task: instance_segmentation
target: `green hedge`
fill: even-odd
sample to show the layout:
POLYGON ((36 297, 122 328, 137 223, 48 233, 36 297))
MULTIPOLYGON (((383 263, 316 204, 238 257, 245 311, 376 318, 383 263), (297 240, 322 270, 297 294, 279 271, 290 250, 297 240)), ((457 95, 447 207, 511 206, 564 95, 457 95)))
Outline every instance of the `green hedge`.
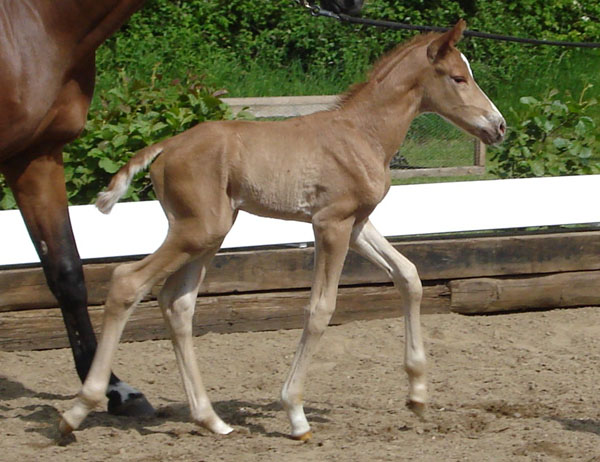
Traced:
POLYGON ((600 174, 600 135, 597 124, 590 115, 592 110, 599 102, 594 98, 588 98, 586 94, 592 88, 588 85, 575 99, 570 95, 561 95, 558 90, 553 90, 539 99, 530 96, 521 98, 517 118, 520 123, 510 130, 504 142, 493 151, 492 160, 497 163, 492 172, 501 178, 514 178, 586 174, 600 174))
MULTIPOLYGON (((232 60, 243 66, 258 62, 270 67, 287 66, 294 62, 301 62, 305 69, 317 72, 327 70, 351 81, 355 79, 357 70, 362 70, 385 51, 412 34, 369 27, 345 25, 326 18, 314 18, 302 10, 291 0, 254 1, 250 0, 209 1, 205 0, 152 0, 99 52, 99 67, 114 76, 115 69, 125 68, 130 73, 148 73, 148 63, 162 63, 163 71, 171 77, 180 77, 189 70, 202 74, 211 70, 199 67, 211 62, 206 57, 232 60)), ((470 29, 528 37, 579 41, 600 41, 600 2, 578 2, 571 0, 557 0, 550 2, 542 0, 449 1, 433 0, 369 0, 362 13, 365 17, 394 20, 407 23, 445 26, 452 25, 458 18, 465 18, 470 29)), ((482 62, 495 69, 502 68, 505 77, 512 75, 515 69, 529 61, 531 47, 515 44, 507 45, 492 41, 473 39, 463 45, 473 61, 482 62)), ((543 51, 557 54, 560 50, 549 48, 543 51)))

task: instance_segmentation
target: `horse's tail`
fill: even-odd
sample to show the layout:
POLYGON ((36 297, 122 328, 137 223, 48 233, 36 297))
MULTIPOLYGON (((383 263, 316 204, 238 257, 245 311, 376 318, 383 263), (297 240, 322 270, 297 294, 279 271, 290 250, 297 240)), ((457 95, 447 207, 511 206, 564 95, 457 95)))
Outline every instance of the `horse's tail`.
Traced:
POLYGON ((121 197, 126 193, 133 177, 136 173, 146 168, 157 156, 163 152, 164 148, 161 143, 144 148, 136 153, 127 164, 122 167, 113 177, 109 185, 105 191, 99 193, 96 203, 96 207, 103 213, 108 214, 121 197))

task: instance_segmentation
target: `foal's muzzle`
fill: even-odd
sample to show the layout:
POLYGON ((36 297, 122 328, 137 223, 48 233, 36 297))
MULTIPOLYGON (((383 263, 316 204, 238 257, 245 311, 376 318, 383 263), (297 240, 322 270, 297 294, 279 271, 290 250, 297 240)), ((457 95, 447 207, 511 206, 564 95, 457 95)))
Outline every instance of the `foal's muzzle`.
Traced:
POLYGON ((503 117, 499 115, 494 114, 486 117, 486 124, 480 128, 481 132, 480 137, 484 143, 490 145, 497 144, 503 141, 504 137, 506 133, 506 123, 503 117))

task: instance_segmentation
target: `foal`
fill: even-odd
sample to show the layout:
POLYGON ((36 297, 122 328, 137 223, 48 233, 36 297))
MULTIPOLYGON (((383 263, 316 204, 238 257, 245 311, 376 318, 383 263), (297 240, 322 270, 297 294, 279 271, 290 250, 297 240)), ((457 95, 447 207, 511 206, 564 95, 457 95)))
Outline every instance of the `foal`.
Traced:
POLYGON ((389 162, 404 138, 413 118, 423 112, 436 112, 488 144, 502 141, 506 127, 502 115, 474 82, 467 60, 455 47, 466 25, 461 19, 448 33, 423 35, 390 53, 376 64, 367 82, 353 88, 335 109, 279 122, 228 121, 203 123, 179 135, 140 151, 117 173, 96 204, 106 214, 125 192, 133 175, 154 160, 150 175, 169 222, 169 232, 163 244, 155 253, 138 262, 121 265, 115 270, 106 304, 103 331, 93 366, 72 409, 63 414, 60 427, 63 434, 77 428, 104 395, 114 354, 126 322, 135 305, 157 282, 167 279, 158 299, 170 332, 193 419, 215 433, 226 434, 233 430, 216 415, 205 392, 193 352, 191 325, 197 293, 209 263, 236 219, 238 209, 264 216, 311 222, 315 233, 314 278, 301 341, 281 393, 283 405, 290 421, 292 438, 309 439, 310 428, 303 410, 302 397, 309 362, 335 309, 338 282, 349 246, 387 272, 402 295, 406 334, 405 365, 409 380, 408 406, 421 414, 426 402, 425 354, 421 335, 419 315, 422 289, 415 265, 399 254, 371 224, 368 216, 387 193, 390 185, 389 162))

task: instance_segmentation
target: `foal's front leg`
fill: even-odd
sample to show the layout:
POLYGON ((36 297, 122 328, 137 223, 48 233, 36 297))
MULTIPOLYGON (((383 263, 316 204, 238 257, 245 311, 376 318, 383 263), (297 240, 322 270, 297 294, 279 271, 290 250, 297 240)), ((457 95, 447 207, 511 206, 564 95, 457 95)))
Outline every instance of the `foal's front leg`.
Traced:
POLYGON ((386 271, 401 294, 405 318, 405 333, 406 337, 405 356, 405 367, 409 380, 409 391, 407 405, 412 411, 421 417, 425 409, 427 398, 426 367, 426 360, 421 331, 420 318, 420 307, 422 296, 422 285, 415 266, 407 258, 402 255, 375 229, 369 220, 356 225, 352 233, 351 248, 386 271))
POLYGON ((305 310, 304 327, 300 343, 295 355, 290 371, 281 393, 282 403, 290 421, 292 430, 291 435, 294 439, 305 440, 311 437, 310 428, 303 409, 303 398, 304 384, 310 360, 316 350, 319 341, 332 316, 335 309, 338 284, 348 248, 352 224, 351 219, 343 222, 314 224, 315 238, 315 262, 314 277, 309 305, 305 310))

